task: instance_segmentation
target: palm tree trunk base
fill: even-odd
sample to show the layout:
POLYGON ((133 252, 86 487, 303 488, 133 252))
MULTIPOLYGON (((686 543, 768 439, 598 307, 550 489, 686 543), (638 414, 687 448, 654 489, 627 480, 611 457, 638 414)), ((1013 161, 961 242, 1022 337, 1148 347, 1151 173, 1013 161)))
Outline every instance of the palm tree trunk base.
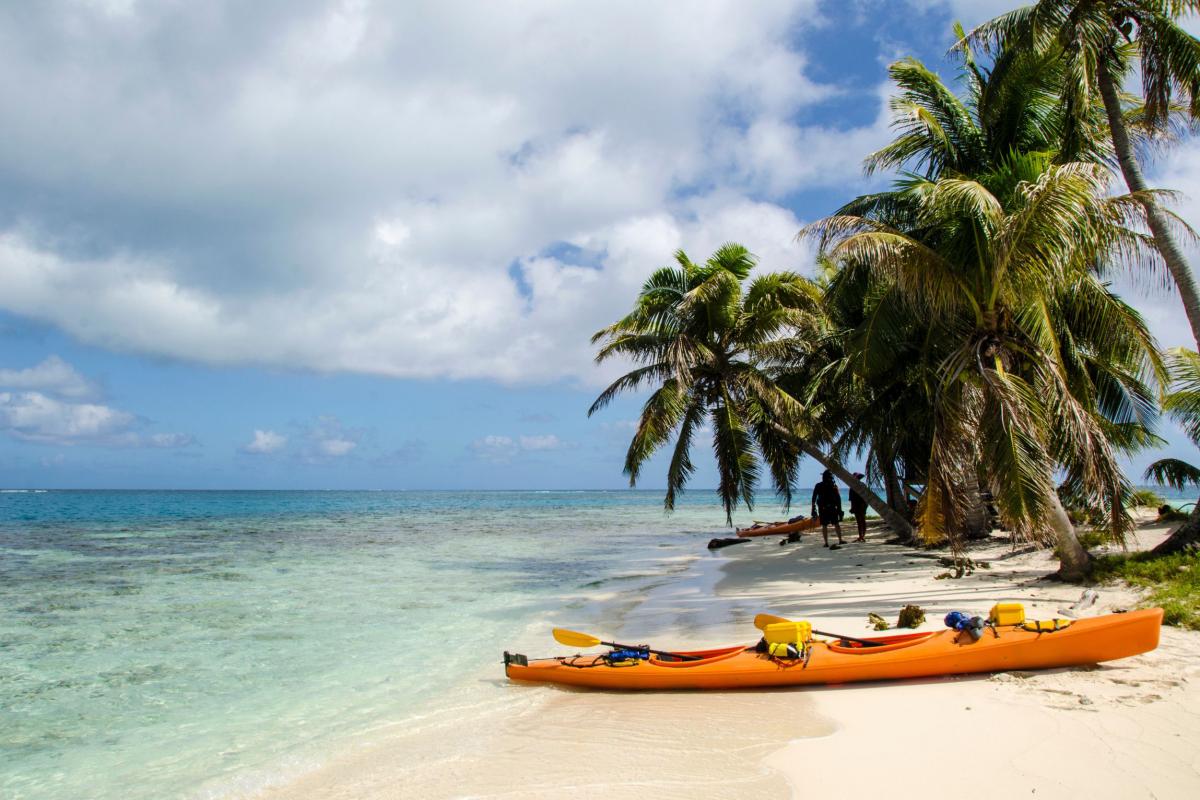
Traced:
POLYGON ((1088 582, 1091 576, 1094 559, 1089 555, 1088 559, 1085 566, 1081 567, 1068 568, 1067 564, 1062 564, 1058 570, 1049 576, 1050 579, 1067 583, 1083 583, 1088 582))

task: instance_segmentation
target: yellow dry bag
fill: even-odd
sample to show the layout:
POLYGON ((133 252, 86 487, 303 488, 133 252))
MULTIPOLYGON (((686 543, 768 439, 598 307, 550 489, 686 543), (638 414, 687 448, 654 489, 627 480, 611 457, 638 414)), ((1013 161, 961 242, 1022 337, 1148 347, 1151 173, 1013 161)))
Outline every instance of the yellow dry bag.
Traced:
POLYGON ((1011 602, 1009 603, 999 603, 993 606, 989 614, 989 621, 995 625, 1021 625, 1025 620, 1025 613, 1022 603, 1011 602))
POLYGON ((773 658, 782 659, 798 659, 803 657, 804 651, 803 645, 799 645, 795 643, 767 643, 768 654, 773 658))
POLYGON ((812 625, 806 621, 788 621, 768 624, 763 629, 764 639, 769 644, 796 644, 801 645, 811 640, 812 636, 812 625))

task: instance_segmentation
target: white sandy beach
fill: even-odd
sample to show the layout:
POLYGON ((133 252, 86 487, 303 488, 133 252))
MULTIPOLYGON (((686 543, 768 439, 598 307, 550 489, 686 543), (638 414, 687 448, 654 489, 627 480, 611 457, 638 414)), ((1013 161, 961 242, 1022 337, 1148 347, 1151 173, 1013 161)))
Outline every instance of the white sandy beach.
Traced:
MULTIPOLYGON (((603 798, 631 794, 661 798, 786 798, 833 790, 844 796, 932 797, 1191 798, 1200 794, 1200 634, 1166 627, 1156 652, 1096 667, 799 690, 697 694, 608 694, 509 684, 501 679, 499 663, 452 707, 432 716, 416 730, 380 731, 376 741, 261 796, 272 798, 603 798)), ((1033 617, 1049 617, 1078 599, 1080 588, 1043 579, 1053 568, 1050 553, 992 540, 969 554, 991 566, 958 579, 935 579, 944 570, 935 554, 884 544, 885 532, 875 528, 865 542, 831 552, 821 547, 819 534, 784 548, 771 538, 701 556, 681 575, 641 598, 631 598, 624 619, 610 633, 667 646, 724 644, 757 638, 750 620, 760 610, 820 621, 822 628, 852 635, 866 633, 869 611, 893 620, 902 605, 916 602, 928 612, 924 629, 938 629, 946 612, 957 609, 983 614, 998 600, 1021 600, 1033 617)), ((1134 607, 1140 598, 1128 588, 1099 587, 1098 613, 1134 607)), ((562 650, 543 632, 531 631, 529 640, 513 643, 534 656, 562 650)), ((1143 525, 1130 547, 1150 547, 1164 536, 1166 528, 1143 525)))

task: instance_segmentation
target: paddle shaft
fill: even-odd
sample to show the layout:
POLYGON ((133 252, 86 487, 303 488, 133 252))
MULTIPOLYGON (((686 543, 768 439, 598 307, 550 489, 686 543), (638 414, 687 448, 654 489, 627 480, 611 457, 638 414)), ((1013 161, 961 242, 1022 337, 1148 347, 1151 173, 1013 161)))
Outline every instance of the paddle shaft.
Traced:
POLYGON ((642 646, 638 646, 615 643, 616 642, 599 641, 601 645, 616 649, 635 650, 642 650, 655 655, 668 657, 685 661, 700 660, 702 657, 661 651, 642 646))

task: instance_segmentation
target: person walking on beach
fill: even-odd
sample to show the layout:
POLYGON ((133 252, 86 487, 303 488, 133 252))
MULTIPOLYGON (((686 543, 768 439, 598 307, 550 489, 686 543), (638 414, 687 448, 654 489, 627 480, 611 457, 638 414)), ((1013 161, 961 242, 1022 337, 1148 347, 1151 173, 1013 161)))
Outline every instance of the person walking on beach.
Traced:
MULTIPOLYGON (((851 515, 855 518, 857 526, 858 536, 855 542, 865 542, 865 536, 866 524, 865 520, 867 505, 865 499, 858 494, 853 488, 848 490, 850 511, 851 515)), ((860 479, 865 477, 863 473, 855 472, 854 477, 860 479)))
POLYGON ((814 488, 812 499, 812 516, 819 517, 822 527, 822 532, 825 547, 829 547, 828 526, 832 523, 837 534, 839 546, 845 544, 839 522, 843 516, 840 491, 833 479, 831 471, 825 470, 822 474, 822 480, 814 488))

